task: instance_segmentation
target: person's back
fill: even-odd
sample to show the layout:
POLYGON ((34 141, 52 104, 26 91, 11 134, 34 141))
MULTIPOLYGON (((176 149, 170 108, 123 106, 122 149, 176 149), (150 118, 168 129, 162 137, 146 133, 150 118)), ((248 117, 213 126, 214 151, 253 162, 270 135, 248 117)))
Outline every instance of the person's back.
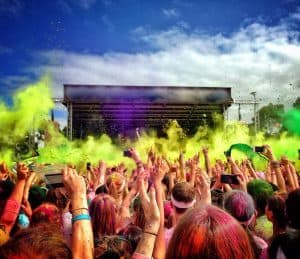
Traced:
POLYGON ((300 257, 300 198, 300 188, 299 188, 289 193, 288 197, 286 201, 286 211, 289 222, 289 227, 286 233, 281 234, 274 238, 270 246, 269 253, 269 259, 299 259, 300 257))
POLYGON ((182 183, 177 183, 173 188, 171 192, 171 204, 173 208, 174 218, 174 224, 171 228, 167 229, 165 229, 165 239, 166 247, 167 247, 172 236, 176 225, 177 223, 185 212, 190 208, 194 206, 195 202, 195 194, 194 187, 190 184, 186 182, 180 182, 182 183))
POLYGON ((257 236, 254 232, 250 230, 249 226, 251 222, 255 220, 255 207, 254 202, 251 196, 247 193, 243 191, 237 190, 229 192, 225 195, 224 204, 224 209, 231 215, 240 222, 240 223, 244 228, 249 236, 250 241, 254 250, 256 258, 267 258, 267 254, 268 244, 261 238, 257 236))
POLYGON ((260 179, 256 179, 251 181, 247 184, 247 190, 248 192, 252 197, 255 203, 255 206, 258 214, 256 220, 256 221, 254 229, 256 234, 267 242, 270 240, 273 234, 273 227, 272 222, 268 220, 267 216, 265 214, 265 210, 267 203, 268 199, 273 195, 273 190, 272 185, 265 181, 260 179))

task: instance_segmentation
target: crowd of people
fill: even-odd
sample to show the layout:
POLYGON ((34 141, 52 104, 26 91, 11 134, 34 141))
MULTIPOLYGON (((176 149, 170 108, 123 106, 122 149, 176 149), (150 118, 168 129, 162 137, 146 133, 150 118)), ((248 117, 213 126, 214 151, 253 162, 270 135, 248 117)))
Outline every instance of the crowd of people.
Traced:
POLYGON ((37 174, 21 162, 17 164, 15 175, 3 161, 0 165, 0 259, 24 258, 81 258, 167 258, 174 259, 191 258, 214 259, 249 259, 260 258, 281 259, 300 258, 300 198, 299 177, 293 162, 286 157, 275 157, 270 146, 265 145, 262 153, 268 160, 268 164, 264 172, 257 172, 253 163, 249 160, 237 161, 229 155, 222 160, 210 161, 209 148, 204 148, 197 154, 190 158, 185 158, 182 152, 178 154, 178 159, 171 161, 164 156, 157 155, 154 150, 148 151, 147 161, 142 161, 138 152, 132 147, 126 153, 135 163, 134 169, 129 173, 123 163, 110 167, 101 159, 97 165, 89 165, 85 172, 78 172, 74 166, 68 165, 62 169, 62 180, 64 187, 52 188, 44 183, 37 174))

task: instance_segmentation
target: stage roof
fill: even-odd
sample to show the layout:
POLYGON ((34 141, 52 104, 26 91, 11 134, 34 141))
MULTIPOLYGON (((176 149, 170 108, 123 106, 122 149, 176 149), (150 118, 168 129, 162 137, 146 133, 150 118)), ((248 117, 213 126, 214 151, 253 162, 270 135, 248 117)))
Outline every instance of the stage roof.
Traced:
POLYGON ((212 121, 212 114, 216 112, 222 114, 233 101, 231 97, 231 88, 227 87, 218 88, 214 87, 152 86, 134 86, 112 85, 84 85, 64 84, 64 103, 68 108, 69 114, 68 127, 72 137, 79 138, 83 138, 90 134, 94 135, 105 133, 116 135, 122 132, 128 131, 135 128, 152 128, 161 129, 170 120, 177 120, 180 125, 184 128, 190 129, 205 123, 212 121))
POLYGON ((81 103, 113 103, 120 102, 153 103, 178 103, 201 104, 225 104, 229 105, 232 103, 231 92, 231 87, 202 87, 180 86, 139 86, 117 85, 87 85, 65 84, 64 87, 64 102, 81 103))

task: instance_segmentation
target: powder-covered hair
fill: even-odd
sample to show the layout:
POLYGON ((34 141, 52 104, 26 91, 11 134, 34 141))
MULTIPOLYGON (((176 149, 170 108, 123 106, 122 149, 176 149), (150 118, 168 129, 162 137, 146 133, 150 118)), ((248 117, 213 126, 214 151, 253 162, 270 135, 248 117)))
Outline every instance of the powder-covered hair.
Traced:
POLYGON ((104 235, 112 235, 116 234, 117 222, 116 205, 115 201, 110 195, 106 194, 99 194, 93 199, 89 207, 89 212, 91 217, 92 225, 94 236, 95 238, 99 238, 104 235))
POLYGON ((31 225, 35 225, 43 223, 56 225, 58 228, 62 227, 62 216, 60 211, 58 207, 51 203, 43 203, 35 209, 34 208, 33 213, 31 219, 31 225))
POLYGON ((243 191, 237 190, 235 190, 228 193, 226 193, 224 200, 224 208, 226 211, 240 222, 244 222, 249 221, 254 214, 255 212, 255 207, 254 202, 251 196, 247 193, 243 191))
POLYGON ((255 203, 256 208, 258 212, 258 216, 264 215, 265 211, 265 206, 266 208, 268 198, 272 196, 274 191, 273 190, 272 185, 265 181, 260 179, 256 179, 251 181, 247 184, 247 190, 248 192, 252 197, 255 203))
POLYGON ((196 258, 207 259, 227 259, 231 258, 240 259, 253 259, 254 257, 253 251, 247 234, 240 224, 234 218, 224 211, 214 206, 206 206, 208 207, 191 209, 184 214, 177 225, 170 241, 166 255, 166 258, 179 259, 189 258, 190 259, 196 258))

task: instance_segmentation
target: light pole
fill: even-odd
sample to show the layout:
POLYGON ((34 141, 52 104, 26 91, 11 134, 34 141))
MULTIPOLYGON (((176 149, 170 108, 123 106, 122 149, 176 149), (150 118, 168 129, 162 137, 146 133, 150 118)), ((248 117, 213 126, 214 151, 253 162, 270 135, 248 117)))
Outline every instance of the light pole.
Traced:
POLYGON ((256 113, 257 107, 256 96, 256 92, 255 91, 250 93, 252 96, 253 94, 254 102, 254 130, 256 136, 257 130, 257 118, 256 113))

